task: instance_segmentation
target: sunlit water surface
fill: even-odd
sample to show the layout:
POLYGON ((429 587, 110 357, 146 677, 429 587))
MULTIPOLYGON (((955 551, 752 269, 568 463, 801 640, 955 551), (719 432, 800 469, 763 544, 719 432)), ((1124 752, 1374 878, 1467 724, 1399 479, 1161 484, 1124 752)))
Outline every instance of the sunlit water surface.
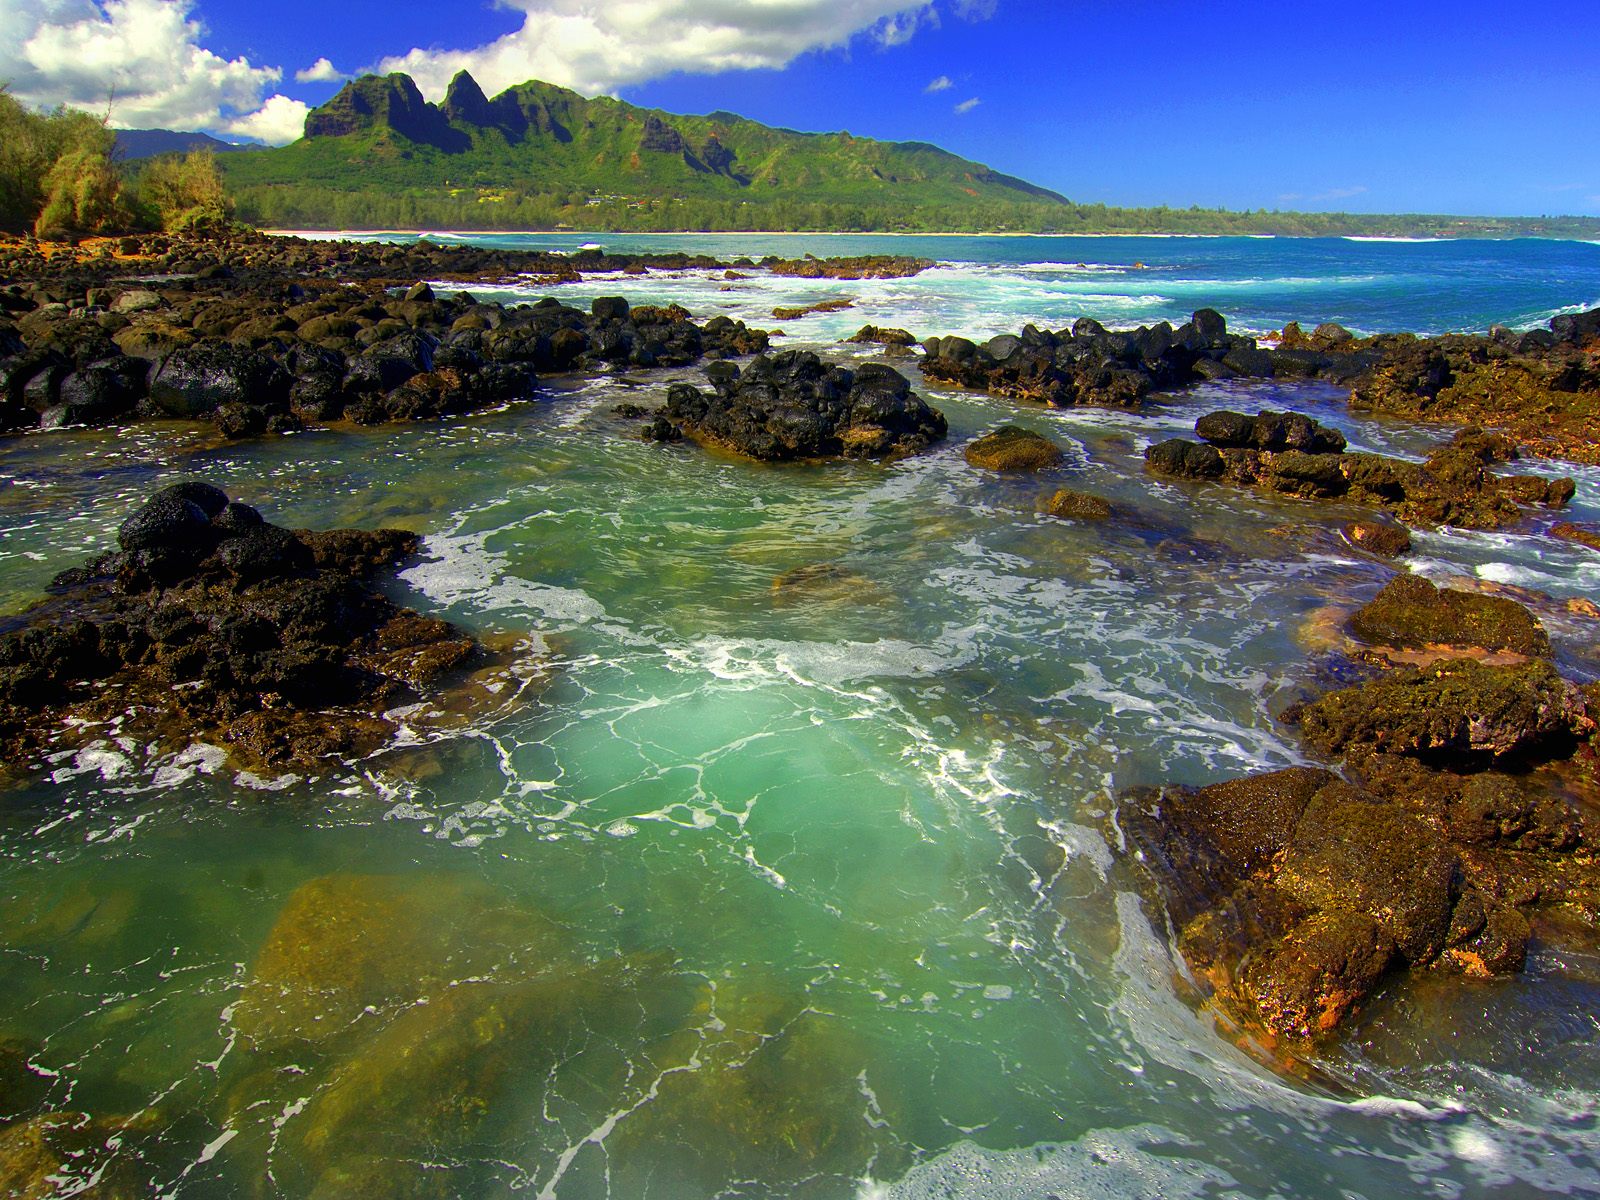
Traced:
MULTIPOLYGON (((57 571, 108 545, 128 507, 161 482, 203 475, 287 525, 402 525, 427 534, 424 557, 392 585, 395 597, 476 631, 538 633, 550 673, 538 700, 429 744, 390 750, 322 782, 242 777, 205 746, 154 758, 131 740, 64 757, 0 806, 0 1032, 26 1046, 54 1109, 135 1119, 116 1152, 147 1194, 186 1196, 906 1197, 1523 1196, 1595 1194, 1600 1146, 1600 963, 1540 950, 1523 979, 1454 991, 1421 989, 1381 1001, 1315 1084, 1296 1084, 1256 1064, 1180 1000, 1162 929, 1139 900, 1103 817, 1117 788, 1170 781, 1201 783, 1298 760, 1275 715, 1316 682, 1319 610, 1370 598, 1388 575, 1336 537, 1350 510, 1156 482, 1142 475, 1142 449, 1219 405, 1296 407, 1344 429, 1357 447, 1419 454, 1437 432, 1352 420, 1331 388, 1211 388, 1134 414, 1029 411, 1022 419, 1066 448, 1066 465, 1044 477, 1000 478, 965 467, 962 443, 1018 413, 981 396, 924 388, 953 426, 938 452, 896 465, 756 466, 690 448, 647 445, 610 408, 658 399, 670 377, 603 379, 449 426, 334 432, 222 447, 186 426, 32 437, 0 447, 0 604, 15 612, 57 571), (1037 516, 1037 501, 1060 485, 1107 496, 1118 510, 1104 525, 1037 516), (284 996, 265 985, 302 971, 340 980, 350 994, 284 996)), ((1422 568, 1592 596, 1600 558, 1531 529, 1514 535, 1425 535, 1422 568)), ((1597 628, 1576 622, 1555 628, 1562 665, 1586 678, 1597 628)), ((1574 518, 1600 520, 1600 471, 1583 470, 1574 518)))

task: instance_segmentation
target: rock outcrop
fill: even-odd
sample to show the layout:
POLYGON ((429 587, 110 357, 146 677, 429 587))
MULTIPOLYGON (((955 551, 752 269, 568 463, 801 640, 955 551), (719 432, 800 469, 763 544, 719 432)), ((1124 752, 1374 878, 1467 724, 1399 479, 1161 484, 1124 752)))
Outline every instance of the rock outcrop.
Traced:
POLYGON ((1467 429, 1420 464, 1375 454, 1344 452, 1344 436, 1297 413, 1262 412, 1253 418, 1227 410, 1203 416, 1195 425, 1202 442, 1171 438, 1146 450, 1146 467, 1155 475, 1188 480, 1220 480, 1303 499, 1345 499, 1387 509, 1407 523, 1425 526, 1451 525, 1472 529, 1500 529, 1526 520, 1526 505, 1561 507, 1575 495, 1574 480, 1494 473, 1490 468, 1515 456, 1515 448, 1467 429))
POLYGON ((419 537, 402 530, 316 532, 281 528, 209 484, 183 483, 158 491, 120 526, 117 550, 58 576, 47 599, 0 629, 0 757, 14 765, 29 764, 48 749, 107 728, 180 749, 197 739, 215 740, 248 766, 316 773, 385 744, 398 729, 386 712, 422 698, 434 699, 453 681, 494 661, 482 644, 448 623, 398 606, 373 589, 374 576, 416 551, 419 537))
POLYGON ((793 351, 770 357, 758 357, 742 371, 732 363, 716 363, 709 373, 712 389, 709 393, 686 383, 673 386, 645 437, 668 442, 686 436, 763 461, 851 458, 893 459, 920 453, 944 438, 948 430, 944 417, 911 391, 909 381, 891 368, 869 363, 852 370, 828 365, 812 352, 793 351))

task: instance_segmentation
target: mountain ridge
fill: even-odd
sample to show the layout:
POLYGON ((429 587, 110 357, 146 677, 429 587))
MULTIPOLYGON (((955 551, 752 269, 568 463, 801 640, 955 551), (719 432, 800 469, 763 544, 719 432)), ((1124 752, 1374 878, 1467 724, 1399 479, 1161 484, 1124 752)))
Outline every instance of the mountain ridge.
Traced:
POLYGON ((356 78, 306 118, 305 137, 289 146, 252 155, 248 168, 230 164, 230 174, 245 185, 273 182, 467 187, 626 196, 636 199, 688 196, 762 201, 787 189, 806 189, 809 198, 843 202, 980 203, 1071 203, 1058 193, 923 142, 888 142, 840 132, 814 133, 777 129, 724 111, 698 116, 640 107, 611 97, 592 97, 533 79, 490 98, 465 70, 457 75, 440 103, 430 102, 404 73, 356 78))

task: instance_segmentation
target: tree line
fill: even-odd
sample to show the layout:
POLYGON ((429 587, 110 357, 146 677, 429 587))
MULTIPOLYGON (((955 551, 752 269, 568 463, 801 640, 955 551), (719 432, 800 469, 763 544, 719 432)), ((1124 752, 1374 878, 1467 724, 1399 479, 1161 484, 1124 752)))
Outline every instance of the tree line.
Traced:
POLYGON ((116 137, 104 118, 63 107, 44 112, 32 111, 0 87, 0 231, 54 240, 158 230, 199 234, 221 233, 232 225, 235 212, 210 152, 163 156, 130 166, 117 162, 116 137))

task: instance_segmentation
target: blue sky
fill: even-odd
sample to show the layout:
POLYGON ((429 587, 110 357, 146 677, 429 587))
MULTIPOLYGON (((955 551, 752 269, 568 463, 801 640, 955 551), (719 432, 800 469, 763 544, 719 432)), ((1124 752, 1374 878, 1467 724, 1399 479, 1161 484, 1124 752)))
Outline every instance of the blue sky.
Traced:
POLYGON ((183 125, 281 140, 351 72, 382 66, 408 68, 431 93, 465 64, 492 90, 530 75, 675 111, 731 110, 772 124, 932 142, 1086 201, 1128 204, 1520 214, 1600 212, 1600 142, 1591 113, 1600 88, 1600 7, 1365 2, 1323 6, 1177 0, 940 0, 903 6, 903 0, 509 0, 447 4, 414 0, 103 0, 0 0, 0 29, 24 33, 0 52, 0 78, 27 100, 104 103, 110 89, 117 123, 183 125))

